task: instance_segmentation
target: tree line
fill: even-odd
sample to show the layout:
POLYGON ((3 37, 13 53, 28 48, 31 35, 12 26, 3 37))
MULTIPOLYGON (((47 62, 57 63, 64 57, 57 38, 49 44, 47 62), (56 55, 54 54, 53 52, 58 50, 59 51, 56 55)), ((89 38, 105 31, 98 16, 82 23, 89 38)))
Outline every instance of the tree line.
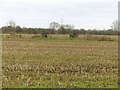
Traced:
POLYGON ((90 30, 80 29, 74 29, 74 26, 72 25, 66 25, 64 24, 60 25, 59 23, 55 22, 51 22, 49 26, 49 28, 30 28, 17 26, 14 21, 9 21, 6 26, 1 27, 2 33, 5 34, 72 34, 70 35, 75 34, 85 34, 100 35, 118 35, 118 22, 114 21, 111 26, 111 29, 104 30, 100 30, 92 29, 94 30, 88 29, 90 30))

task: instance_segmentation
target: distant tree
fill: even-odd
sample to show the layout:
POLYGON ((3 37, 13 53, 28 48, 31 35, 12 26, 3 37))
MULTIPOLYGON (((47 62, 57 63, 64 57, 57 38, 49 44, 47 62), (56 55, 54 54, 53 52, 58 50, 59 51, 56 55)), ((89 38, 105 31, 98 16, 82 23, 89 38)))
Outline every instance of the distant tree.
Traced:
POLYGON ((118 27, 120 24, 116 19, 115 21, 113 21, 111 26, 112 30, 117 31, 118 29, 118 27))
POLYGON ((86 33, 85 29, 80 29, 79 33, 82 34, 86 34, 86 33))
POLYGON ((13 29, 9 26, 5 26, 3 27, 2 28, 2 33, 10 33, 12 30, 13 29))
POLYGON ((17 24, 13 21, 11 20, 7 22, 6 25, 11 27, 15 27, 16 25, 17 24))
POLYGON ((66 25, 64 26, 65 32, 65 33, 69 34, 72 33, 73 29, 74 31, 74 26, 72 25, 66 25))
POLYGON ((60 24, 56 22, 52 22, 51 24, 50 22, 49 29, 50 27, 50 32, 51 34, 55 34, 55 33, 58 29, 60 26, 60 24))
POLYGON ((15 34, 16 30, 15 32, 16 27, 16 23, 13 21, 11 20, 6 23, 7 27, 7 29, 10 29, 8 30, 10 34, 15 34))
POLYGON ((23 29, 19 26, 16 26, 16 30, 15 28, 16 32, 17 33, 23 33, 23 29))
POLYGON ((65 25, 65 27, 64 25, 65 29, 72 30, 74 29, 74 26, 72 25, 65 25))
POLYGON ((58 28, 58 33, 61 34, 66 34, 65 25, 60 25, 59 30, 58 28))
POLYGON ((74 31, 74 26, 72 25, 63 25, 65 24, 61 25, 60 26, 58 30, 58 33, 61 34, 68 34, 72 33, 73 29, 74 31))

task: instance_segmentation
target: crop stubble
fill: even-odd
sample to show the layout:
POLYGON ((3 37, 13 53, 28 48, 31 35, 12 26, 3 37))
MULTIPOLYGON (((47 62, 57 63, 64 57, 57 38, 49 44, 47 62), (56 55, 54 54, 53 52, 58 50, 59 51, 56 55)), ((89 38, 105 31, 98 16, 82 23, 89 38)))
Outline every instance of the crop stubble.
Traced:
POLYGON ((62 41, 43 41, 39 40, 35 41, 21 41, 17 40, 19 41, 3 41, 3 87, 52 87, 56 88, 63 87, 70 87, 68 88, 77 87, 81 88, 84 87, 117 87, 117 83, 118 75, 117 77, 118 72, 118 68, 117 63, 118 53, 117 48, 118 50, 117 42, 115 41, 88 41, 90 42, 85 41, 81 42, 79 41, 75 42, 69 41, 70 42, 62 41))

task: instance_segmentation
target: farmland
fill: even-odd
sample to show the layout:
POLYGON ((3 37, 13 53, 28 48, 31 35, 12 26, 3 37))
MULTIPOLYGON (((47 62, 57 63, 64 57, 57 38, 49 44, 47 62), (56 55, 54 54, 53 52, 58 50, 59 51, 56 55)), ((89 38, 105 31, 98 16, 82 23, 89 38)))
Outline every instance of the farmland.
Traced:
POLYGON ((3 54, 2 58, 3 62, 3 87, 8 88, 25 88, 29 87, 38 88, 90 88, 88 87, 95 88, 109 88, 107 87, 112 88, 119 86, 117 85, 118 77, 118 51, 117 40, 117 36, 109 36, 109 39, 104 36, 94 36, 94 40, 92 36, 90 40, 89 41, 88 36, 82 36, 79 38, 72 39, 67 37, 61 38, 56 37, 44 38, 36 37, 38 38, 26 37, 9 36, 9 35, 4 37, 2 42, 3 46, 3 54))

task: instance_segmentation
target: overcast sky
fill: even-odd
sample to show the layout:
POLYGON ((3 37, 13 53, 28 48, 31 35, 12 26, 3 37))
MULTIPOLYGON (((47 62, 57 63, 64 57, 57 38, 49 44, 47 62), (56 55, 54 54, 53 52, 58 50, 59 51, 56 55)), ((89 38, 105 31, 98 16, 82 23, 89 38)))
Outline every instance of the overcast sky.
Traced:
POLYGON ((16 24, 21 26, 28 27, 38 27, 45 28, 49 27, 49 23, 53 21, 60 23, 61 23, 61 19, 63 19, 63 23, 66 24, 71 24, 75 26, 75 28, 81 29, 79 28, 91 29, 95 28, 96 29, 105 29, 110 28, 112 21, 117 20, 118 14, 118 9, 117 11, 118 5, 118 0, 0 0, 0 26, 6 25, 6 22, 10 20, 12 20, 16 22, 16 24))

